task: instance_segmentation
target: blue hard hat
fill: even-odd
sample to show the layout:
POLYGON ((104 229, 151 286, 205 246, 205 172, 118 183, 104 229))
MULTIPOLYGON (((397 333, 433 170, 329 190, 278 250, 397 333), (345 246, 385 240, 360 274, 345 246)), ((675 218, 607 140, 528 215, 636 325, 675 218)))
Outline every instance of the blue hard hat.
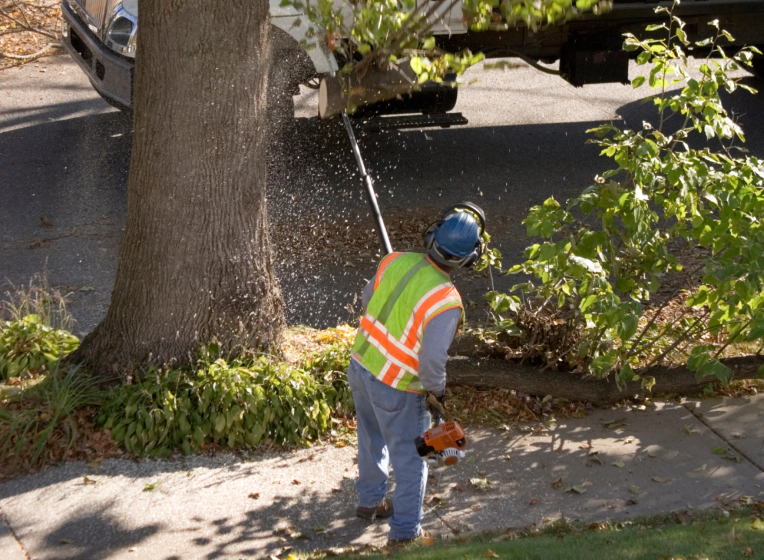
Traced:
POLYGON ((461 258, 467 257, 475 251, 480 242, 481 228, 477 218, 470 212, 460 211, 451 213, 445 216, 434 232, 434 240, 441 249, 450 255, 461 258))

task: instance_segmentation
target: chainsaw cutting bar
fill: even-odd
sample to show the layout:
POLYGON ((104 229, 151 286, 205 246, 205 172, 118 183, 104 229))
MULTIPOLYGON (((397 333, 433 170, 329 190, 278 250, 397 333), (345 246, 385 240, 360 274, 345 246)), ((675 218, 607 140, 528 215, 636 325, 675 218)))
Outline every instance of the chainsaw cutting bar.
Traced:
POLYGON ((347 113, 342 112, 342 116, 344 123, 357 164, 357 166, 365 185, 367 198, 376 223, 376 228, 378 232, 381 243, 386 255, 393 252, 382 216, 378 204, 372 181, 366 170, 362 157, 359 146, 354 133, 351 121, 347 113))

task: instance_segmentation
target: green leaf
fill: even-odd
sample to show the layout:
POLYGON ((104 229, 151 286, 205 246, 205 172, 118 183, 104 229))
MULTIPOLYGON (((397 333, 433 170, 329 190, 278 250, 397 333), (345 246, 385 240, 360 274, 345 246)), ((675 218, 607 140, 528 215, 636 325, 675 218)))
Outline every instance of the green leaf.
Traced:
POLYGON ((631 84, 634 89, 638 88, 643 85, 646 79, 644 76, 637 76, 632 80, 631 84))
POLYGON ((226 416, 221 413, 217 415, 215 422, 215 430, 216 432, 221 433, 225 430, 226 424, 226 416))
POLYGON ((623 320, 621 327, 619 336, 623 341, 627 341, 633 337, 636 334, 638 326, 638 320, 637 316, 633 315, 627 315, 623 320))

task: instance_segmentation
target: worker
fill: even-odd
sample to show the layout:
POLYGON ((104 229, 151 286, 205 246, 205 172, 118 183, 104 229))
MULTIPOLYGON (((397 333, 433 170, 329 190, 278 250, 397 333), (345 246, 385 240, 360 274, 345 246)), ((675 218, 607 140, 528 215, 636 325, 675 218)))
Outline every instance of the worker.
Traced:
POLYGON ((383 258, 374 276, 364 288, 362 300, 365 310, 352 351, 347 378, 354 398, 357 421, 359 475, 356 484, 358 495, 357 516, 365 519, 390 518, 388 540, 391 544, 418 541, 426 545, 434 543, 432 537, 421 529, 422 509, 428 470, 427 462, 420 457, 413 442, 430 427, 431 419, 426 403, 428 391, 443 402, 446 380, 447 351, 463 318, 463 307, 460 295, 450 280, 451 270, 474 267, 484 249, 485 218, 482 209, 472 203, 462 203, 446 210, 441 219, 429 227, 424 234, 425 254, 410 252, 392 253, 383 258), (395 489, 392 502, 386 497, 389 463, 395 472, 395 489))

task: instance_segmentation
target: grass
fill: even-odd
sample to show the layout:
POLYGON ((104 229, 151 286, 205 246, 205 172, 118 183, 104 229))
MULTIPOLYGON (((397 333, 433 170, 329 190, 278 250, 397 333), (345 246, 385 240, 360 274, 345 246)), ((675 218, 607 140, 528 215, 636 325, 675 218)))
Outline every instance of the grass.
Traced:
POLYGON ((611 559, 628 560, 699 559, 718 560, 754 558, 764 559, 764 523, 761 519, 761 506, 731 512, 729 517, 722 511, 696 512, 691 519, 685 513, 646 517, 630 522, 604 522, 585 525, 576 523, 558 522, 539 532, 520 532, 510 531, 502 535, 474 539, 456 544, 441 544, 431 547, 416 547, 400 550, 386 550, 370 553, 356 552, 344 558, 384 558, 428 560, 463 560, 491 558, 541 560, 602 560, 611 559))
POLYGON ((91 379, 81 374, 75 366, 63 371, 54 371, 22 386, 19 391, 9 395, 5 394, 0 402, 0 465, 9 473, 21 468, 30 469, 41 467, 48 461, 63 458, 77 442, 82 431, 82 419, 75 414, 85 408, 100 404, 100 395, 91 379))

